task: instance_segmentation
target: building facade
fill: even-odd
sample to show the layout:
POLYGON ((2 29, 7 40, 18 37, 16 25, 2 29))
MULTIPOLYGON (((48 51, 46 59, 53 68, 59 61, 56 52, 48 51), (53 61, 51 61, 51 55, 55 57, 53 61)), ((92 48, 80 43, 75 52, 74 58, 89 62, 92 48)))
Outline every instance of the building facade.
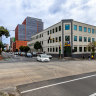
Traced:
POLYGON ((75 21, 72 19, 65 19, 67 20, 62 20, 58 23, 48 28, 37 34, 32 36, 31 39, 31 41, 26 44, 32 49, 30 50, 35 51, 34 47, 34 43, 37 41, 41 42, 41 44, 43 48, 43 52, 47 52, 45 53, 50 54, 57 56, 59 56, 61 54, 63 56, 68 56, 79 57, 83 55, 81 54, 88 56, 89 53, 90 55, 90 50, 88 48, 89 43, 93 41, 96 41, 96 26, 91 25, 83 23, 76 21, 75 21))
POLYGON ((34 18, 30 17, 27 17, 23 22, 22 24, 18 24, 15 30, 15 36, 16 40, 20 41, 18 40, 23 41, 30 41, 31 40, 31 36, 42 31, 43 29, 43 23, 41 19, 34 18))
POLYGON ((43 23, 41 19, 34 18, 30 17, 27 17, 23 22, 22 24, 18 24, 15 30, 15 38, 16 42, 13 44, 14 46, 13 50, 16 51, 16 48, 19 52, 19 47, 22 46, 27 46, 27 43, 25 43, 31 40, 31 36, 42 31, 43 29, 43 23))
POLYGON ((10 40, 10 51, 14 52, 13 51, 13 44, 15 41, 15 37, 11 37, 10 40))
POLYGON ((15 41, 13 44, 13 52, 18 51, 19 51, 19 47, 22 46, 27 46, 27 42, 29 41, 15 41))

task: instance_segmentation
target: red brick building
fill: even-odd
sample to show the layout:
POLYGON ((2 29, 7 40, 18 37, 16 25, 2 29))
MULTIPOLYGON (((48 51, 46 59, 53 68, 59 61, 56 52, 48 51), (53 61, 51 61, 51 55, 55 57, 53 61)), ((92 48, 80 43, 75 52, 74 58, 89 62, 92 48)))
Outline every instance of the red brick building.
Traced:
POLYGON ((43 23, 41 19, 34 18, 30 17, 27 17, 23 22, 22 24, 18 24, 15 30, 15 42, 13 44, 13 51, 16 51, 17 48, 19 52, 19 47, 22 46, 27 46, 27 42, 30 41, 31 41, 31 36, 37 33, 42 31, 43 29, 43 23))

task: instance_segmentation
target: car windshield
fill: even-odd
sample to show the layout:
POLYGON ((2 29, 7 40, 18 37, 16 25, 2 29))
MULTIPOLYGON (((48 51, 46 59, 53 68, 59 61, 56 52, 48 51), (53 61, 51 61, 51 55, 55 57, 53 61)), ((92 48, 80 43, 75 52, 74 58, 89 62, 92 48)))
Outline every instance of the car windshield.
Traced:
POLYGON ((45 55, 41 55, 42 58, 47 58, 49 57, 45 55))

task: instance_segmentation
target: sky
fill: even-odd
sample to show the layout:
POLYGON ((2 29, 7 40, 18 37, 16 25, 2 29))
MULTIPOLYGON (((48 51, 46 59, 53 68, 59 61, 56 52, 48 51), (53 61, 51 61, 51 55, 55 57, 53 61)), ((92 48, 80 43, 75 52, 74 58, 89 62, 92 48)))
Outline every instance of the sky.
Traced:
MULTIPOLYGON (((6 28, 10 31, 10 37, 14 37, 15 36, 15 32, 10 30, 15 30, 17 24, 21 24, 26 17, 28 16, 37 18, 42 19, 42 20, 44 23, 44 29, 62 20, 63 19, 73 19, 77 21, 93 25, 96 25, 96 0, 0 0, 0 26, 4 26, 6 28)), ((3 37, 3 42, 6 43, 10 43, 10 38, 7 38, 3 37)))

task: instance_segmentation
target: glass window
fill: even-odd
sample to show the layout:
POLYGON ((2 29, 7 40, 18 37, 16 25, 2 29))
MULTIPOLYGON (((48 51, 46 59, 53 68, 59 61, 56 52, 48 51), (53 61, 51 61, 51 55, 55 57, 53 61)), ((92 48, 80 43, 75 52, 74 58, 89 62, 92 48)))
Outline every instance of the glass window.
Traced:
POLYGON ((84 37, 84 42, 87 42, 87 37, 84 37))
POLYGON ((65 36, 65 41, 70 41, 70 36, 65 36))
POLYGON ((65 30, 70 30, 70 25, 68 24, 65 25, 65 30))
POLYGON ((58 38, 56 36, 56 42, 58 42, 58 38))
POLYGON ((55 51, 54 47, 53 49, 53 53, 55 51))
POLYGON ((74 47, 74 51, 77 52, 77 47, 74 47))
POLYGON ((88 42, 91 42, 91 39, 92 38, 88 37, 88 42))
POLYGON ((42 44, 43 46, 43 42, 42 40, 42 44))
POLYGON ((50 40, 48 38, 48 44, 50 40))
POLYGON ((91 51, 91 47, 88 47, 88 51, 90 52, 91 51))
POLYGON ((53 44, 54 42, 54 37, 53 39, 53 44))
POLYGON ((79 41, 82 42, 82 36, 79 36, 79 41))
POLYGON ((88 28, 88 33, 91 33, 91 28, 88 28))
POLYGON ((49 53, 49 49, 48 47, 48 51, 49 53))
POLYGON ((82 47, 79 47, 79 52, 82 52, 82 47))
POLYGON ((59 26, 59 31, 61 31, 61 26, 59 26))
POLYGON ((79 31, 82 31, 82 26, 79 26, 79 31))
POLYGON ((74 30, 77 30, 77 25, 74 25, 74 30))
POLYGON ((74 36, 74 41, 77 41, 77 36, 74 36))
POLYGON ((49 31, 47 33, 49 36, 49 31))
POLYGON ((56 28, 56 33, 57 31, 57 26, 56 28))
POLYGON ((50 34, 52 34, 52 31, 50 29, 50 34))
POLYGON ((52 52, 52 48, 50 48, 50 52, 52 52))
POLYGON ((96 41, 95 40, 95 38, 92 38, 92 42, 96 41))
POLYGON ((88 51, 87 50, 87 47, 84 47, 84 52, 88 51))
POLYGON ((54 30, 53 28, 53 32, 54 34, 54 30))
POLYGON ((58 52, 58 47, 56 47, 56 52, 58 52))
POLYGON ((42 36, 43 38, 43 33, 42 36))
POLYGON ((61 40, 61 35, 59 38, 59 43, 61 40))
POLYGON ((87 27, 84 27, 84 32, 87 32, 87 27))
POLYGON ((41 39, 41 35, 40 33, 40 37, 41 39))
POLYGON ((52 39, 51 38, 50 43, 52 43, 52 39))
POLYGON ((94 34, 94 29, 92 29, 92 34, 94 34))

